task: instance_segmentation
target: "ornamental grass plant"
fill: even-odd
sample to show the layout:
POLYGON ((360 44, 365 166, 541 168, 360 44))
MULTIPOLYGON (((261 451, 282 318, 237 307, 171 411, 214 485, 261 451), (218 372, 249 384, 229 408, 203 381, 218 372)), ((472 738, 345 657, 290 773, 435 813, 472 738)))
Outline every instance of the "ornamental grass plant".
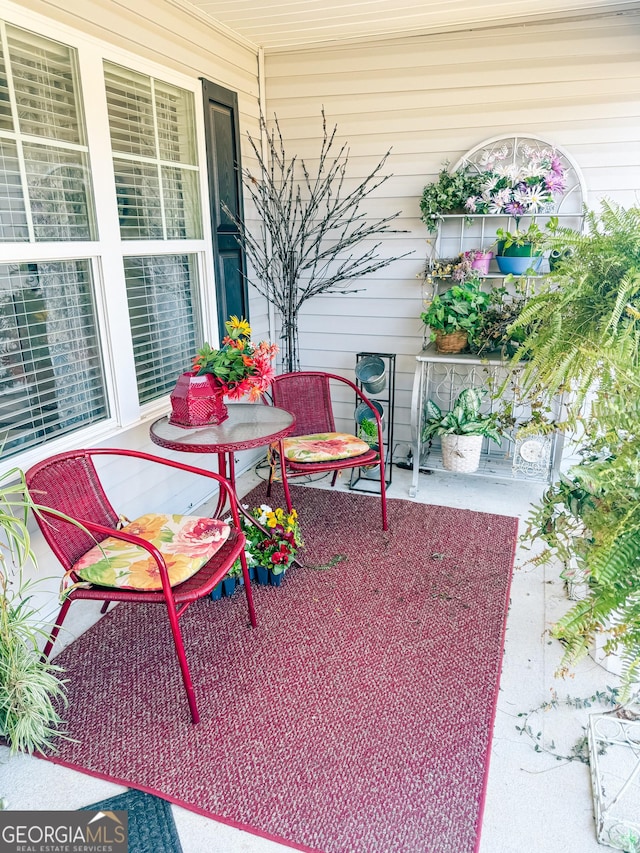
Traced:
POLYGON ((41 659, 38 640, 47 636, 47 632, 39 627, 39 615, 30 602, 37 582, 26 578, 25 571, 30 564, 35 566, 35 559, 31 549, 27 523, 28 510, 34 507, 27 490, 23 472, 13 468, 0 477, 0 736, 6 738, 12 753, 20 751, 30 753, 52 748, 55 738, 62 735, 63 722, 57 709, 65 700, 64 682, 60 677, 62 669, 41 659))

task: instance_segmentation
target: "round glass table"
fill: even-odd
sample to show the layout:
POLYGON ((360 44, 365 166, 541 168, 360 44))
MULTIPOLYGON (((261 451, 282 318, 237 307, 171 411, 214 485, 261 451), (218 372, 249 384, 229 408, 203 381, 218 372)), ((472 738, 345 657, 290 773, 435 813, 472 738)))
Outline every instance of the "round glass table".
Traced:
MULTIPOLYGON (((216 454, 218 458, 218 473, 228 479, 235 490, 235 452, 267 445, 283 439, 293 430, 296 416, 283 409, 258 403, 230 403, 228 407, 229 417, 221 424, 196 427, 184 427, 169 423, 168 415, 153 422, 150 427, 150 437, 155 444, 175 451, 216 454)), ((218 506, 217 516, 223 507, 218 506)))

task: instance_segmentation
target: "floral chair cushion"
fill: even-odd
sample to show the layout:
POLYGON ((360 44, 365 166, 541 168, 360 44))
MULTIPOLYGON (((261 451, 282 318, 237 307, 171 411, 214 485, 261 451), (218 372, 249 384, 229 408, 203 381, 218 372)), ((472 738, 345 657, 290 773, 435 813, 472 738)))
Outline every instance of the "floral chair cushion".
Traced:
POLYGON ((285 457, 291 461, 300 462, 323 462, 344 459, 359 456, 369 451, 370 447, 367 443, 353 435, 340 433, 323 433, 286 438, 283 443, 285 457))
MULTIPOLYGON (((197 572, 222 546, 230 534, 229 525, 217 519, 175 515, 147 514, 124 526, 121 531, 138 536, 156 546, 164 558, 168 571, 171 587, 181 583, 197 572)), ((99 544, 92 547, 71 569, 84 581, 97 585, 129 589, 160 590, 162 586, 158 566, 154 558, 140 547, 114 537, 108 537, 99 544)))

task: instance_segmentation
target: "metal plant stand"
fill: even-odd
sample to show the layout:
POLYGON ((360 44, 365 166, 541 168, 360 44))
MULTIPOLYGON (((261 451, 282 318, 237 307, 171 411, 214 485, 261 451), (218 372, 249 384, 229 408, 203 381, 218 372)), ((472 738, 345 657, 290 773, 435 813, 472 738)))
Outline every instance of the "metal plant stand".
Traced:
MULTIPOLYGON (((392 463, 395 391, 396 354, 367 352, 356 353, 356 366, 362 359, 373 356, 383 360, 386 368, 386 381, 384 389, 380 393, 371 394, 356 376, 356 385, 372 400, 380 404, 383 412, 384 444, 380 450, 383 455, 385 466, 385 482, 388 488, 392 481, 392 463)), ((370 470, 363 468, 355 468, 352 472, 349 487, 353 490, 380 494, 380 484, 379 469, 370 470)))
POLYGON ((590 715, 588 731, 588 743, 597 837, 599 843, 618 849, 635 853, 640 852, 640 714, 620 711, 590 715))
MULTIPOLYGON (((477 387, 487 389, 483 412, 492 412, 505 400, 511 400, 516 427, 504 437, 499 447, 485 438, 479 469, 468 476, 482 476, 509 480, 518 479, 544 483, 552 480, 561 456, 563 439, 561 434, 517 436, 517 424, 526 421, 531 415, 531 408, 520 400, 517 371, 513 376, 508 387, 502 393, 501 401, 493 399, 491 393, 500 387, 509 375, 508 367, 498 354, 486 358, 471 354, 445 354, 436 352, 435 345, 431 344, 417 356, 411 407, 413 475, 410 496, 416 497, 420 470, 443 470, 439 438, 427 443, 422 440, 425 402, 430 398, 444 411, 449 411, 458 395, 466 387, 477 387)), ((562 397, 554 399, 554 417, 559 418, 562 402, 562 397)))

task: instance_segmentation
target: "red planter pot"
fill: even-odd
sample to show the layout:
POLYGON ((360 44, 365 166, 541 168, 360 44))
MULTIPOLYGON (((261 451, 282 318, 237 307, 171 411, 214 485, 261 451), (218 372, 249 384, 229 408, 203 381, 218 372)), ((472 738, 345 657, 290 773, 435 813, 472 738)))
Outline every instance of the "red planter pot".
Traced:
POLYGON ((224 393, 217 384, 215 377, 211 373, 198 376, 193 372, 186 372, 180 376, 176 385, 170 396, 172 412, 168 422, 185 427, 197 427, 212 424, 221 424, 228 416, 228 411, 224 401, 224 393))

